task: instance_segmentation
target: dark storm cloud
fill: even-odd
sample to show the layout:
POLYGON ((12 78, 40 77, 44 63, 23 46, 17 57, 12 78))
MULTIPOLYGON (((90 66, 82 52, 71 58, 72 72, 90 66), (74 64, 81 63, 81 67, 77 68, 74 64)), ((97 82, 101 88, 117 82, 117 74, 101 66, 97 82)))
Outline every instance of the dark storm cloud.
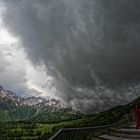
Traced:
POLYGON ((86 111, 93 110, 98 106, 98 111, 103 110, 104 104, 108 107, 115 105, 124 103, 133 99, 137 93, 132 95, 127 90, 123 91, 126 87, 121 89, 121 92, 116 92, 119 90, 113 85, 125 83, 131 80, 139 80, 140 74, 140 62, 139 64, 140 56, 140 14, 139 10, 140 4, 140 0, 71 0, 11 0, 7 0, 5 1, 7 9, 4 20, 8 29, 16 35, 20 36, 21 39, 26 52, 34 64, 38 64, 42 61, 50 71, 51 75, 57 80, 56 85, 59 91, 58 95, 64 99, 68 103, 76 108, 86 111), (105 86, 109 85, 109 87, 105 86), (132 98, 128 98, 132 96, 132 98))

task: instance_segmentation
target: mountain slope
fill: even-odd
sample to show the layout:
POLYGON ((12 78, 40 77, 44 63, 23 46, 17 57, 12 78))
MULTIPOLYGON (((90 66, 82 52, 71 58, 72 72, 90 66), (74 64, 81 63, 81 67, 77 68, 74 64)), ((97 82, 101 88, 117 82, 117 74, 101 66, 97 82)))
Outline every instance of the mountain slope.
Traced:
MULTIPOLYGON (((12 122, 0 123, 0 137, 4 139, 10 139, 12 140, 17 138, 18 137, 22 139, 32 139, 36 140, 41 139, 46 139, 48 138, 57 131, 62 128, 68 128, 81 127, 100 126, 112 124, 116 123, 120 126, 121 125, 128 124, 130 120, 131 121, 133 120, 132 113, 132 108, 134 108, 136 104, 140 105, 140 98, 137 98, 137 99, 130 103, 125 105, 113 107, 113 108, 104 112, 96 113, 98 114, 83 117, 83 115, 81 118, 73 120, 68 121, 64 121, 60 123, 50 124, 37 123, 33 121, 27 122, 28 121, 12 122)), ((74 139, 70 137, 74 136, 76 140, 79 139, 81 139, 82 136, 84 136, 84 140, 86 139, 86 136, 89 136, 89 130, 84 130, 86 131, 81 130, 83 131, 78 131, 78 133, 76 133, 77 131, 73 132, 71 136, 71 133, 66 133, 68 138, 74 140, 74 139), (77 135, 78 137, 78 138, 76 137, 77 135)), ((97 134, 103 133, 102 129, 98 129, 98 133, 97 134)), ((41 115, 40 119, 42 119, 43 116, 41 115)), ((49 115, 47 114, 45 115, 43 111, 44 116, 49 115)), ((40 116, 39 113, 38 116, 40 116)), ((93 133, 93 131, 90 132, 93 133)))
POLYGON ((51 99, 50 98, 46 99, 38 97, 39 98, 33 97, 26 98, 20 97, 10 91, 6 90, 5 91, 1 85, 0 88, 0 122, 14 121, 29 120, 43 122, 52 122, 57 120, 58 121, 70 119, 78 117, 78 114, 74 114, 76 113, 70 108, 67 108, 63 105, 61 104, 59 100, 51 99))

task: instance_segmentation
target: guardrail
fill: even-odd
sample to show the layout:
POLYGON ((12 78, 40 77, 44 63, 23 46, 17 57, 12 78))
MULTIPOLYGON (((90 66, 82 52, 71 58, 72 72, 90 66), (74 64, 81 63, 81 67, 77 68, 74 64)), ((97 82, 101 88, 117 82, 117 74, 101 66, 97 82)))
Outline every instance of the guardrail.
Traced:
POLYGON ((87 140, 94 136, 97 130, 100 130, 98 129, 102 130, 106 129, 106 131, 110 129, 109 128, 117 126, 118 125, 114 124, 112 125, 98 126, 94 127, 90 127, 76 128, 67 128, 61 129, 50 138, 49 140, 87 140))
POLYGON ((132 124, 132 121, 129 120, 129 117, 132 117, 132 114, 128 115, 125 115, 124 118, 126 119, 127 123, 121 126, 121 125, 117 123, 110 125, 99 126, 91 127, 74 128, 65 128, 61 129, 54 134, 49 140, 91 140, 91 138, 93 138, 95 136, 99 135, 103 133, 110 133, 110 129, 116 127, 116 128, 121 127, 127 126, 132 124))

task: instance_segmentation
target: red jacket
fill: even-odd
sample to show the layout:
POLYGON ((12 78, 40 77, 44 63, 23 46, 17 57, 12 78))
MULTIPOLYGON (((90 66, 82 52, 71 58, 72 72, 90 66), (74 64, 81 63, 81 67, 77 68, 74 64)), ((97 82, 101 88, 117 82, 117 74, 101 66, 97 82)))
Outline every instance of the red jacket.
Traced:
POLYGON ((137 129, 140 128, 140 108, 136 108, 133 110, 136 122, 136 127, 137 129))

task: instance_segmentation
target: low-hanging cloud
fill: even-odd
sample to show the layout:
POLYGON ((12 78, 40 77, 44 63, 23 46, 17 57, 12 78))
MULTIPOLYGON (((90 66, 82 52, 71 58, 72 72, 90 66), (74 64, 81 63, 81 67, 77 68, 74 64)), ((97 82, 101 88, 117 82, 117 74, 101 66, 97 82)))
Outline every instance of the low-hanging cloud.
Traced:
POLYGON ((44 64, 56 81, 55 85, 58 91, 57 95, 70 105, 77 109, 85 112, 94 111, 100 111, 112 106, 128 102, 138 96, 138 92, 132 92, 137 89, 132 84, 133 90, 127 90, 127 86, 132 82, 138 82, 140 77, 140 65, 139 61, 140 57, 140 39, 139 41, 140 33, 140 16, 139 12, 140 2, 139 0, 119 0, 115 1, 111 0, 42 0, 0 0, 5 3, 6 11, 4 17, 5 25, 9 31, 19 36, 23 46, 28 56, 35 65, 39 65, 40 62, 44 64), (106 103, 106 108, 103 107, 106 103))

